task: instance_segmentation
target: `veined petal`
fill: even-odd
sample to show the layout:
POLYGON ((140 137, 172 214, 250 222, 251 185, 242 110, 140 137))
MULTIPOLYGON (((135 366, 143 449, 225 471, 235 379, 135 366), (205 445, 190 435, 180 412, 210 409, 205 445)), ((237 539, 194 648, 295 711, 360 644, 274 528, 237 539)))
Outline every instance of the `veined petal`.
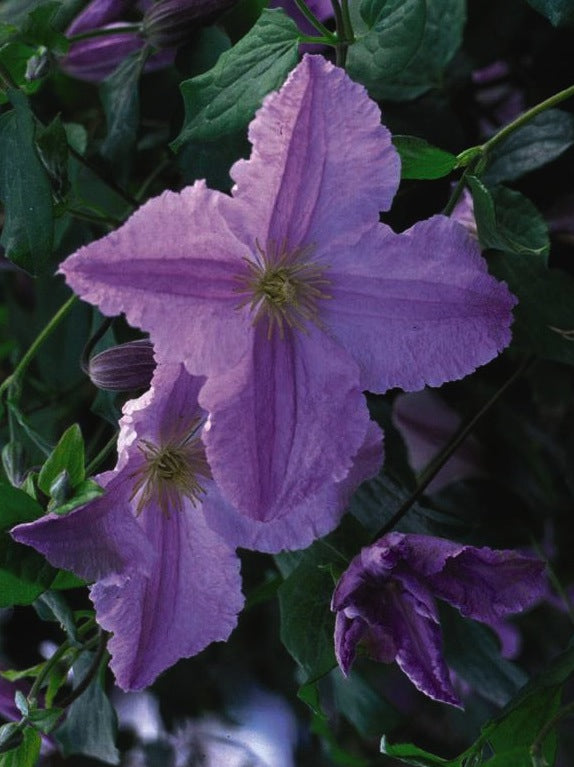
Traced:
POLYGON ((266 521, 250 518, 241 513, 212 488, 204 502, 204 510, 208 524, 232 546, 273 553, 286 549, 305 548, 318 538, 322 537, 335 528, 344 512, 349 498, 361 482, 377 473, 382 461, 381 430, 371 421, 364 443, 354 458, 351 470, 341 482, 328 484, 315 495, 304 499, 302 503, 290 509, 289 513, 266 521))
POLYGON ((511 310, 516 301, 505 285, 489 275, 477 244, 461 225, 442 216, 435 216, 398 235, 382 224, 365 235, 360 245, 361 257, 348 262, 343 251, 335 249, 332 254, 332 265, 328 271, 332 300, 321 304, 321 318, 331 333, 354 357, 361 367, 361 386, 371 391, 383 392, 392 387, 414 390, 463 377, 495 357, 510 341, 511 310))
POLYGON ((199 182, 179 193, 166 192, 145 204, 118 230, 79 250, 64 262, 61 269, 68 283, 82 298, 98 306, 104 314, 113 315, 124 312, 130 323, 149 332, 159 362, 184 362, 191 373, 208 374, 235 365, 246 352, 250 335, 250 317, 236 310, 238 303, 236 276, 241 259, 247 254, 245 247, 230 231, 219 209, 223 195, 207 189, 203 183, 199 182))
POLYGON ((202 513, 187 504, 185 510, 166 518, 158 508, 146 508, 141 519, 146 534, 158 552, 158 564, 147 578, 134 573, 122 583, 99 581, 90 592, 95 606, 98 623, 113 634, 108 646, 112 656, 111 666, 119 686, 125 690, 141 689, 151 684, 160 673, 181 658, 192 656, 214 641, 225 641, 237 623, 237 615, 243 605, 239 561, 235 553, 206 526, 202 513))
POLYGON ((418 689, 426 695, 438 701, 462 708, 460 701, 451 684, 449 672, 442 655, 442 642, 440 628, 435 616, 429 612, 427 603, 421 601, 406 590, 393 595, 392 623, 394 628, 393 633, 399 645, 395 661, 418 689))
POLYGON ((260 323, 256 326, 251 354, 227 374, 207 381, 200 394, 200 403, 210 414, 210 420, 204 432, 204 440, 213 476, 230 503, 250 518, 264 522, 287 515, 327 485, 341 482, 349 474, 353 459, 365 439, 369 423, 369 417, 362 393, 357 385, 358 371, 353 361, 313 325, 307 333, 294 333, 287 327, 283 338, 277 331, 267 338, 267 329, 260 323))
POLYGON ((542 560, 527 556, 511 550, 493 550, 485 547, 477 548, 467 546, 447 559, 441 571, 430 576, 428 580, 435 595, 458 608, 463 615, 497 627, 502 617, 519 612, 532 606, 547 595, 548 585, 544 572, 545 564, 542 560))
POLYGON ((156 562, 153 549, 132 513, 129 500, 131 488, 124 475, 112 479, 107 485, 105 494, 86 505, 64 516, 49 514, 34 522, 15 526, 11 532, 12 537, 19 542, 33 547, 42 553, 53 566, 70 570, 88 582, 107 577, 113 580, 128 570, 142 576, 150 571, 156 562))
POLYGON ((256 230, 262 246, 268 241, 289 246, 313 245, 319 250, 334 242, 354 244, 362 231, 378 222, 378 212, 389 208, 400 179, 400 161, 386 128, 381 125, 379 108, 368 97, 365 89, 320 56, 306 56, 279 91, 268 96, 250 126, 249 138, 253 145, 251 158, 234 164, 230 174, 236 183, 233 192, 234 200, 243 202, 249 210, 248 216, 237 206, 229 212, 239 233, 243 228, 242 220, 257 221, 256 230))
POLYGON ((365 635, 368 629, 367 625, 360 617, 350 618, 346 616, 344 612, 338 612, 336 616, 335 623, 334 644, 336 660, 341 669, 346 676, 349 672, 356 656, 356 649, 357 645, 365 635))

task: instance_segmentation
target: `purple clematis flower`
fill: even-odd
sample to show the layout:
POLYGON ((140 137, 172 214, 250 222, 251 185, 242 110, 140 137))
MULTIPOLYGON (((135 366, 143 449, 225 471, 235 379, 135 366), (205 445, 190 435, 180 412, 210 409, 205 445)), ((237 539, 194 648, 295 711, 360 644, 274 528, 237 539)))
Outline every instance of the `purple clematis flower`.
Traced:
POLYGON ((119 438, 117 469, 99 477, 107 493, 66 516, 50 514, 33 523, 15 527, 11 533, 16 540, 40 550, 54 566, 68 568, 87 581, 95 581, 90 591, 98 623, 113 635, 109 642, 112 668, 119 686, 125 690, 142 688, 152 683, 159 673, 183 657, 193 656, 213 641, 226 640, 236 624, 237 615, 243 604, 238 558, 232 548, 208 527, 201 501, 215 491, 199 434, 204 415, 196 402, 201 380, 191 378, 180 365, 158 367, 149 392, 125 405, 119 438))
POLYGON ((369 655, 376 660, 387 663, 395 661, 420 691, 433 699, 456 706, 461 705, 451 683, 448 669, 441 654, 441 638, 435 596, 455 606, 462 614, 496 628, 503 618, 532 606, 546 594, 548 588, 544 574, 545 562, 513 551, 478 548, 428 536, 390 533, 359 553, 339 580, 332 599, 332 610, 336 612, 335 643, 336 657, 343 672, 347 674, 354 660, 358 643, 364 641, 369 655))
MULTIPOLYGON (((72 289, 110 316, 124 311, 130 324, 149 331, 159 362, 184 363, 190 374, 208 376, 198 400, 211 417, 204 439, 213 475, 231 505, 249 519, 264 523, 288 519, 301 504, 348 480, 371 427, 362 390, 382 392, 396 385, 411 390, 461 377, 493 358, 510 340, 511 309, 516 301, 505 286, 489 276, 477 245, 460 225, 438 215, 399 235, 379 222, 379 211, 389 209, 399 182, 400 162, 376 105, 361 87, 320 56, 305 56, 279 92, 269 95, 250 126, 251 158, 234 164, 232 196, 209 190, 202 181, 177 193, 167 192, 143 205, 119 230, 81 249, 65 261, 61 269, 72 289)), ((323 533, 337 524, 343 509, 315 507, 315 518, 323 533)), ((309 532, 304 525, 293 525, 281 542, 286 549, 308 544, 309 532)))

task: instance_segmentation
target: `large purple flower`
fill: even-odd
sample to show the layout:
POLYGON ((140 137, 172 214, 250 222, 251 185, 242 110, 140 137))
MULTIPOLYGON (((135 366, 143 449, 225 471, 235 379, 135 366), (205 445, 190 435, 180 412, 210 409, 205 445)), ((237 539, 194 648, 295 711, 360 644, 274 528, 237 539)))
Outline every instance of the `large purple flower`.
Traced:
POLYGON ((201 499, 215 491, 199 433, 205 415, 197 405, 197 395, 202 380, 190 378, 181 365, 159 367, 148 392, 125 406, 119 441, 119 453, 117 469, 102 477, 107 493, 66 516, 50 514, 33 523, 17 526, 12 532, 14 538, 41 551, 53 565, 70 569, 84 579, 95 582, 90 592, 99 625, 114 634, 109 643, 111 662, 118 684, 124 689, 140 689, 150 684, 159 673, 182 657, 194 655, 211 642, 228 639, 243 603, 238 559, 234 550, 207 526, 201 499))
POLYGON ((460 702, 453 689, 441 650, 441 637, 435 597, 454 605, 464 616, 486 623, 497 630, 503 618, 528 608, 545 596, 547 589, 543 561, 512 551, 477 548, 427 536, 390 533, 358 554, 338 582, 332 601, 332 608, 336 613, 335 642, 336 657, 343 672, 347 674, 355 658, 358 643, 363 641, 371 658, 386 663, 395 661, 420 691, 436 700, 460 707, 460 702))
MULTIPOLYGON (((208 189, 201 181, 179 193, 167 192, 143 206, 119 230, 78 251, 61 266, 71 288, 110 315, 124 311, 130 323, 149 332, 160 362, 183 362, 191 374, 208 376, 198 399, 211 418, 205 440, 212 473, 231 504, 248 518, 261 522, 287 518, 295 507, 349 478, 355 456, 367 438, 369 419, 362 390, 382 392, 393 386, 416 389, 464 376, 494 357, 509 341, 513 296, 488 274, 477 245, 457 223, 439 215, 399 235, 379 222, 379 211, 388 209, 400 179, 399 159, 376 105, 361 87, 320 56, 305 56, 279 92, 269 95, 248 130, 253 149, 250 160, 237 162, 231 171, 235 184, 231 197, 208 189)), ((298 547, 310 534, 302 525, 293 526, 291 539, 282 539, 285 547, 298 547)), ((331 511, 331 528, 338 517, 331 511)))

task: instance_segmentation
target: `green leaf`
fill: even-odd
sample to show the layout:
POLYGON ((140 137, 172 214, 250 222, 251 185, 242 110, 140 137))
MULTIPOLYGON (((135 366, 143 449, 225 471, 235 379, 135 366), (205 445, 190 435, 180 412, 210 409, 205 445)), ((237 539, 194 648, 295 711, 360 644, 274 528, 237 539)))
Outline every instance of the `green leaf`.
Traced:
POLYGON ((9 681, 17 681, 26 678, 36 678, 40 672, 44 669, 46 662, 43 662, 32 667, 22 670, 6 670, 0 672, 1 677, 9 681))
POLYGON ((48 564, 43 557, 31 548, 14 542, 7 532, 16 524, 34 521, 43 515, 43 510, 39 504, 23 491, 0 482, 0 607, 6 607, 15 604, 30 604, 52 583, 57 571, 48 564))
POLYGON ((45 0, 3 0, 0 4, 0 19, 6 22, 20 26, 24 21, 28 14, 36 8, 45 2, 45 0))
MULTIPOLYGON (((119 764, 119 753, 115 745, 115 736, 117 723, 115 712, 104 690, 104 675, 105 667, 103 663, 96 677, 85 691, 70 706, 65 722, 53 735, 61 747, 63 755, 66 757, 72 754, 82 754, 113 765, 119 764)), ((83 653, 73 667, 74 672, 75 686, 82 681, 91 668, 95 657, 93 653, 83 653)))
POLYGON ((22 93, 11 92, 10 96, 15 108, 0 117, 0 197, 4 204, 6 218, 0 241, 6 249, 6 257, 35 275, 46 268, 52 251, 53 233, 52 200, 51 187, 45 170, 36 152, 34 120, 26 98, 22 93))
POLYGON ((73 642, 77 642, 77 634, 76 627, 72 610, 63 596, 55 591, 49 590, 40 596, 33 605, 38 615, 42 620, 54 622, 58 623, 65 632, 69 640, 73 642))
POLYGON ((483 247, 529 256, 539 256, 544 265, 550 247, 547 226, 543 218, 531 201, 519 192, 500 186, 490 190, 476 177, 468 176, 468 183, 472 193, 478 236, 483 247))
POLYGON ((320 567, 325 561, 325 556, 320 547, 315 544, 306 553, 304 560, 285 580, 278 590, 281 623, 280 634, 283 644, 304 671, 309 681, 322 676, 336 665, 333 646, 334 626, 334 617, 330 610, 330 602, 334 586, 333 580, 328 570, 320 567))
POLYGON ((411 136, 395 135, 392 140, 395 147, 399 153, 401 160, 401 178, 406 179, 436 179, 447 175, 457 166, 457 157, 449 152, 442 150, 431 145, 423 139, 411 136))
POLYGON ((441 604, 441 626, 443 631, 444 653, 447 664, 478 693, 499 706, 506 704, 527 681, 527 676, 519 667, 501 656, 499 643, 491 631, 483 625, 461 617, 458 612, 441 604))
POLYGON ((52 485, 62 472, 66 472, 72 489, 78 486, 85 480, 85 470, 84 443, 79 426, 75 424, 67 429, 41 469, 38 478, 38 487, 47 495, 52 496, 52 485))
POLYGON ((31 724, 42 733, 47 734, 53 730, 60 720, 64 712, 62 709, 57 708, 53 708, 41 709, 37 709, 30 711, 27 717, 31 724))
POLYGON ((69 188, 68 171, 68 140, 66 131, 58 115, 48 126, 38 132, 36 143, 40 158, 52 182, 55 195, 60 201, 65 196, 69 188))
POLYGON ((574 143, 574 115, 557 109, 552 109, 537 115, 525 125, 512 133, 492 150, 487 156, 488 162, 486 170, 482 175, 483 180, 490 186, 503 181, 513 180, 550 162, 558 157, 574 143))
POLYGON ((459 764, 458 760, 454 761, 449 761, 417 747, 411 744, 390 744, 383 735, 380 746, 381 753, 394 758, 409 765, 415 765, 418 767, 447 767, 450 765, 454 766, 459 764))
POLYGON ((299 32, 294 22, 280 10, 264 10, 254 27, 232 48, 221 55, 216 65, 209 71, 199 76, 183 82, 181 88, 185 109, 184 125, 180 134, 171 145, 175 152, 187 141, 214 141, 229 134, 237 133, 247 125, 266 94, 280 86, 288 73, 297 64, 299 32))
POLYGON ((87 479, 74 488, 73 497, 63 502, 57 502, 54 496, 54 504, 50 503, 49 508, 50 511, 60 515, 64 515, 69 513, 73 510, 88 503, 98 497, 104 494, 105 490, 93 480, 87 479))
POLYGON ((574 25, 574 5, 572 0, 526 0, 531 6, 549 19, 553 26, 574 25))
POLYGON ((543 358, 574 365, 574 278, 568 273, 558 269, 548 269, 537 260, 508 253, 494 253, 489 258, 489 269, 495 276, 506 281, 510 289, 520 300, 514 311, 515 320, 512 329, 514 345, 528 352, 536 354, 543 358))
POLYGON ((55 53, 64 54, 68 51, 70 45, 65 35, 54 26, 62 3, 57 0, 51 0, 42 4, 30 12, 21 28, 20 37, 25 42, 37 46, 44 46, 55 53))
POLYGON ((426 0, 427 10, 424 30, 415 54, 400 71, 389 76, 383 76, 372 94, 378 98, 402 101, 416 98, 432 88, 441 88, 444 71, 461 44, 464 25, 466 18, 466 0, 426 0))
POLYGON ((149 50, 146 47, 129 55, 109 77, 105 79, 100 88, 100 94, 106 116, 107 126, 107 135, 101 147, 101 154, 112 164, 119 164, 124 170, 130 159, 136 144, 140 113, 139 82, 149 50))
POLYGON ((351 722, 363 737, 370 738, 379 736, 382 730, 391 730, 401 722, 401 716, 369 683, 366 678, 354 670, 346 679, 338 668, 331 673, 336 710, 351 722))
MULTIPOLYGON (((351 498, 349 509, 352 515, 374 536, 398 511, 405 500, 409 497, 410 493, 387 474, 382 473, 363 483, 351 498)), ((414 503, 396 528, 404 532, 433 534, 448 537, 457 537, 465 528, 465 523, 459 517, 431 509, 419 503, 414 503)))
MULTIPOLYGON (((0 46, 0 61, 9 74, 14 83, 26 94, 34 93, 40 86, 40 80, 30 81, 26 80, 26 75, 30 59, 37 55, 37 48, 18 42, 13 41, 0 46)), ((0 103, 7 103, 9 99, 8 91, 0 87, 0 103)))
POLYGON ((23 739, 19 746, 11 750, 4 753, 0 753, 0 767, 36 767, 37 761, 40 755, 41 742, 41 738, 38 732, 30 727, 26 727, 23 732, 23 739))
POLYGON ((347 66, 350 76, 365 85, 372 95, 377 95, 380 82, 399 73, 411 60, 420 46, 425 28, 426 14, 426 0, 363 0, 360 5, 359 13, 355 10, 353 18, 356 40, 349 48, 347 66))

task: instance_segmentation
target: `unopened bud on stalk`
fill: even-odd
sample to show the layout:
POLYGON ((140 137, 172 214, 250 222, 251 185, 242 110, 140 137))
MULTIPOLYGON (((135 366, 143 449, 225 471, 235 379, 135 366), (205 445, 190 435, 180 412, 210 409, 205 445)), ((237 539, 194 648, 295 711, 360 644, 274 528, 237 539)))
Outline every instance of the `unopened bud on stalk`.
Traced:
POLYGON ((140 389, 147 389, 150 385, 155 366, 153 355, 153 345, 147 340, 136 340, 109 348, 97 354, 89 360, 87 372, 93 383, 99 388, 114 391, 126 391, 140 389))
POLYGON ((235 0, 157 0, 145 14, 142 27, 142 36, 157 48, 165 48, 176 47, 186 41, 190 34, 200 21, 203 24, 210 21, 220 12, 233 5, 235 0))

